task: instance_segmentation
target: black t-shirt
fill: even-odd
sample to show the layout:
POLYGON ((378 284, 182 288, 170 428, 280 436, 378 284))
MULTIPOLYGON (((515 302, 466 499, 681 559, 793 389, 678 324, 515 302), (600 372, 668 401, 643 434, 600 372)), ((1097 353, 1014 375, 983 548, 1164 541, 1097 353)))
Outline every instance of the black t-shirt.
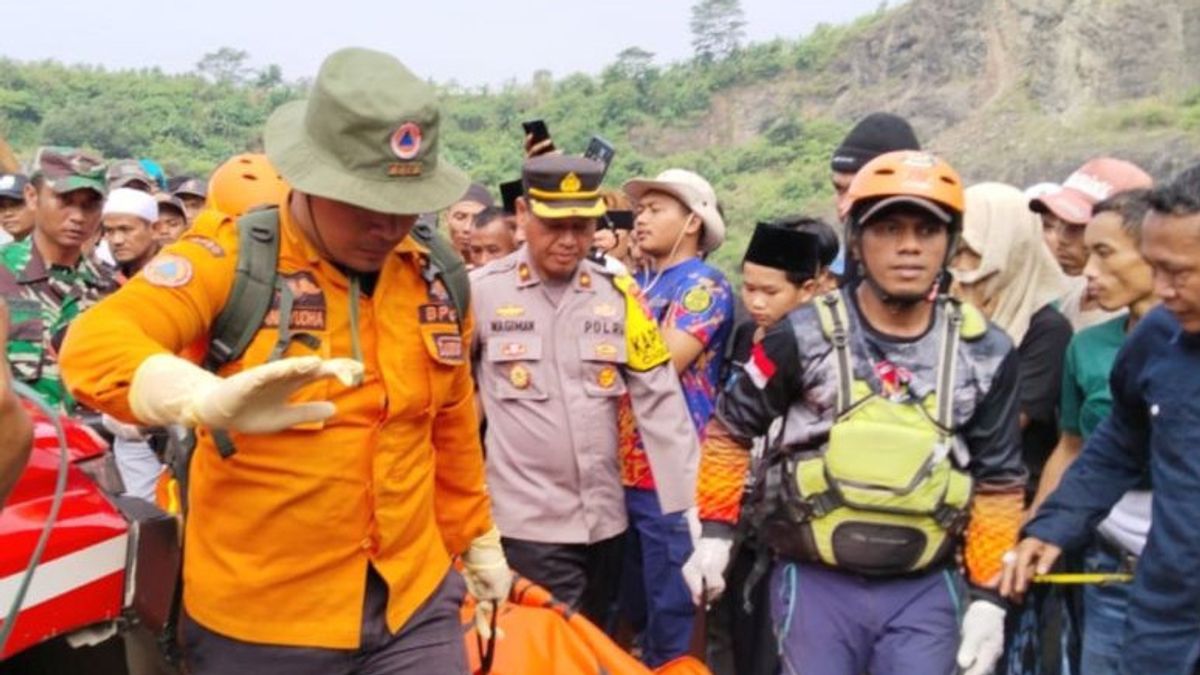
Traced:
POLYGON ((1029 328, 1018 348, 1020 367, 1020 411, 1029 420, 1022 432, 1022 457, 1030 476, 1027 488, 1031 491, 1036 489, 1042 469, 1058 440, 1058 411, 1066 349, 1072 337, 1073 331, 1067 319, 1052 306, 1047 305, 1032 315, 1029 328))
POLYGON ((746 320, 736 324, 734 330, 728 343, 724 367, 721 377, 721 387, 723 388, 735 368, 741 367, 746 361, 750 354, 753 344, 753 336, 758 326, 751 320, 746 320))

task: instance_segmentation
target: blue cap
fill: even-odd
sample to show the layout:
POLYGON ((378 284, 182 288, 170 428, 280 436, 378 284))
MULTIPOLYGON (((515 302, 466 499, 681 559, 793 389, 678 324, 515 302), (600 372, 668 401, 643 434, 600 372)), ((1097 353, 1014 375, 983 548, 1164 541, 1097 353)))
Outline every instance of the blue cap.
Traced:
POLYGON ((161 166, 153 160, 147 158, 143 158, 138 160, 141 166, 146 172, 156 183, 160 190, 167 190, 167 181, 165 173, 161 166))

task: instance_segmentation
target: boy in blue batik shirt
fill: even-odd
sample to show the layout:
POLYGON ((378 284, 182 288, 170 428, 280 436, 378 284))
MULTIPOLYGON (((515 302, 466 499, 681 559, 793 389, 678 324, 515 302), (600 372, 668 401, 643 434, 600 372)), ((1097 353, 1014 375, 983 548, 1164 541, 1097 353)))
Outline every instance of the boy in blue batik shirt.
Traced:
MULTIPOLYGON (((705 179, 690 171, 672 168, 652 180, 631 180, 623 187, 635 205, 636 218, 634 235, 642 253, 653 265, 636 276, 667 343, 697 433, 702 432, 712 414, 718 390, 724 355, 733 324, 733 294, 722 272, 704 262, 701 256, 716 250, 724 240, 725 226, 713 188, 705 179)), ((642 657, 647 666, 656 667, 688 652, 695 611, 694 598, 683 578, 682 567, 692 552, 693 538, 699 536, 699 519, 679 513, 663 514, 657 502, 654 481, 631 415, 621 415, 620 449, 630 527, 625 549, 621 598, 622 612, 641 636, 642 657)))

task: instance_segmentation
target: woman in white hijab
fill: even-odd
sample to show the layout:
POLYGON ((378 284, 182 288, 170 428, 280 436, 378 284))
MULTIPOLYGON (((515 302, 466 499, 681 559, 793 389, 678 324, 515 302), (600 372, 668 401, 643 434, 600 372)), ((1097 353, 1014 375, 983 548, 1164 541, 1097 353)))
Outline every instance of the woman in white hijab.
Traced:
POLYGON ((1070 324, 1053 305, 1055 299, 1061 297, 1065 280, 1060 267, 1044 245, 1039 217, 1028 209, 1028 201, 1017 187, 996 183, 983 183, 967 188, 962 238, 951 266, 956 295, 976 306, 1011 337, 1018 350, 1021 376, 1021 421, 1024 460, 1031 475, 1029 485, 1035 488, 1043 465, 1058 441, 1057 410, 1061 385, 1063 358, 1072 334, 1070 324))
MULTIPOLYGON (((1020 369, 1020 417, 1023 461, 1030 474, 1026 504, 1032 497, 1043 469, 1058 440, 1058 410, 1066 349, 1073 333, 1069 321, 1054 307, 1055 299, 1063 295, 1065 279, 1058 264, 1044 244, 1040 218, 1028 209, 1028 200, 1018 188, 996 183, 984 183, 967 188, 962 238, 951 268, 955 281, 953 289, 960 298, 975 305, 1010 336, 1017 347, 1020 369)), ((1019 612, 1010 613, 1005 632, 1005 649, 1010 666, 1028 666, 1043 649, 1057 655, 1056 645, 1062 642, 1057 623, 1044 623, 1046 615, 1062 616, 1061 598, 1043 589, 1029 597, 1019 612)))

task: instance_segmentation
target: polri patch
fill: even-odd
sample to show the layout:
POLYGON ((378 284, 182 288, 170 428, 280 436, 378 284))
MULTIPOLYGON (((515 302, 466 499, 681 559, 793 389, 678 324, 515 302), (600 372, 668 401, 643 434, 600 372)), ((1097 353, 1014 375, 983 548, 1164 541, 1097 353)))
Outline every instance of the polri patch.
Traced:
POLYGON ((143 277, 151 285, 168 288, 174 288, 186 285, 191 279, 193 275, 193 267, 191 262, 184 257, 171 253, 166 253, 160 255, 150 262, 142 272, 143 277))

